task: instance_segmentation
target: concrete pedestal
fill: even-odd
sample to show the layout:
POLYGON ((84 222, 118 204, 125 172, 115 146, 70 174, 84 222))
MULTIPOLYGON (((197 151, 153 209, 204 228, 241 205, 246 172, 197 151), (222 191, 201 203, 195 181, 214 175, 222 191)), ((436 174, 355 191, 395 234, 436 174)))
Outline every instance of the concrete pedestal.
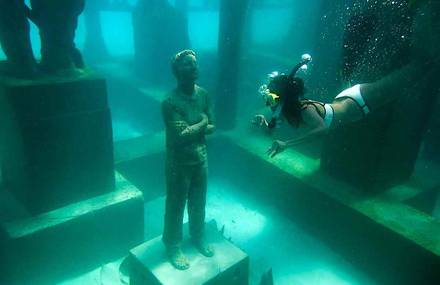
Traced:
POLYGON ((112 130, 110 112, 108 108, 106 85, 105 80, 87 72, 84 76, 68 78, 49 78, 29 81, 0 78, 0 118, 2 122, 0 130, 3 140, 0 145, 3 145, 3 179, 6 186, 29 211, 36 214, 51 210, 114 190, 112 130))
POLYGON ((415 164, 428 120, 432 113, 430 105, 433 100, 435 93, 431 92, 428 87, 425 92, 405 93, 401 99, 389 105, 375 111, 362 120, 331 131, 325 141, 321 159, 321 166, 324 171, 339 179, 345 181, 366 192, 382 192, 390 187, 406 182, 413 172, 415 164))
POLYGON ((190 262, 190 269, 183 271, 175 269, 167 260, 165 249, 160 236, 141 245, 135 248, 130 251, 130 262, 131 266, 130 281, 130 285, 195 285, 199 284, 220 285, 243 285, 248 284, 248 274, 249 260, 247 255, 241 250, 225 239, 216 229, 215 223, 211 223, 207 228, 207 235, 215 250, 215 255, 210 258, 205 257, 196 250, 189 241, 185 241, 182 248, 183 253, 186 255, 190 262))
POLYGON ((433 161, 440 164, 440 151, 439 147, 440 143, 440 100, 437 99, 437 103, 433 109, 433 115, 430 122, 428 126, 427 132, 425 136, 423 152, 421 153, 421 157, 428 160, 433 161))
POLYGON ((121 176, 117 174, 117 190, 109 193, 63 207, 56 210, 31 217, 21 217, 9 222, 0 223, 0 284, 56 284, 60 281, 77 275, 125 255, 129 249, 143 241, 144 227, 144 206, 142 193, 121 176))

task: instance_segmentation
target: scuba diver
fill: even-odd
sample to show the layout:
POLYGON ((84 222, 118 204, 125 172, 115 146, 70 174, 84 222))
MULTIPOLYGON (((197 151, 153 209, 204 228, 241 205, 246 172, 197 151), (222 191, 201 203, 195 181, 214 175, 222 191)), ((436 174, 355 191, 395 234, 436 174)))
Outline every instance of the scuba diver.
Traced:
POLYGON ((308 129, 305 134, 293 139, 286 141, 275 140, 267 152, 269 156, 273 157, 287 148, 313 139, 326 134, 331 129, 360 120, 370 113, 397 100, 404 94, 408 94, 410 89, 428 86, 437 92, 440 88, 437 78, 440 71, 440 51, 437 47, 440 43, 440 1, 426 0, 414 0, 409 3, 415 16, 412 25, 413 32, 411 36, 410 57, 406 64, 374 81, 366 83, 356 84, 338 94, 331 103, 327 104, 320 102, 303 99, 304 85, 303 80, 295 76, 299 68, 311 61, 311 56, 304 55, 302 61, 293 68, 289 75, 273 73, 268 85, 263 85, 260 89, 267 106, 272 109, 272 119, 268 122, 262 114, 254 117, 253 123, 265 126, 270 129, 275 127, 278 121, 283 117, 295 128, 305 127, 308 129))
POLYGON ((259 114, 254 117, 253 123, 262 126, 272 129, 284 118, 291 126, 299 129, 303 129, 304 134, 294 139, 286 141, 275 140, 267 153, 273 157, 287 148, 313 139, 325 134, 329 129, 344 123, 359 120, 371 111, 365 102, 360 92, 360 85, 356 85, 344 91, 337 96, 332 103, 328 104, 317 101, 310 100, 303 97, 305 92, 304 81, 300 78, 295 76, 300 68, 306 69, 307 65, 312 59, 310 55, 304 54, 302 59, 292 70, 288 75, 275 72, 269 75, 269 83, 261 86, 259 91, 263 98, 266 104, 272 110, 272 117, 268 122, 264 115, 259 114))
POLYGON ((403 94, 415 86, 422 86, 426 85, 433 86, 438 90, 439 85, 435 78, 440 73, 440 55, 437 46, 440 41, 440 1, 418 1, 419 5, 413 6, 417 11, 413 26, 415 32, 412 37, 411 58, 407 64, 376 81, 369 83, 356 84, 338 94, 330 104, 303 99, 305 89, 303 80, 295 76, 299 69, 311 61, 311 56, 303 55, 301 62, 296 65, 289 74, 272 73, 268 84, 260 87, 260 92, 272 112, 272 117, 268 122, 263 115, 256 115, 253 120, 254 124, 273 129, 281 118, 286 119, 289 124, 296 128, 307 128, 305 134, 287 141, 275 140, 267 152, 268 156, 273 157, 288 148, 311 140, 324 135, 331 129, 362 119, 371 112, 395 101, 403 94))

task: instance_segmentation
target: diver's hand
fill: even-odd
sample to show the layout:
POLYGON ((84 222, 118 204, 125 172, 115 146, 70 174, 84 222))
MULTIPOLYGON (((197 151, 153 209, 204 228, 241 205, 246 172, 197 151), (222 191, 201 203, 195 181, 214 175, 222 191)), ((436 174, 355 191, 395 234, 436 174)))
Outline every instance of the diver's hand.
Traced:
POLYGON ((268 149, 266 153, 272 158, 278 154, 284 151, 287 147, 287 143, 284 142, 279 140, 275 140, 272 144, 272 146, 268 149))
POLYGON ((253 124, 259 126, 263 126, 263 125, 267 126, 268 124, 266 119, 264 115, 260 114, 257 115, 256 114, 251 122, 253 124))

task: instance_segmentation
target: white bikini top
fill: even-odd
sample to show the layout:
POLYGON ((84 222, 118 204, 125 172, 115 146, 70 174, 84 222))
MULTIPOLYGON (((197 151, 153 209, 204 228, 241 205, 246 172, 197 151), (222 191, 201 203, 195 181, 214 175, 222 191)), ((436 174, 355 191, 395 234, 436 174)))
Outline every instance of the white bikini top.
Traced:
POLYGON ((329 128, 333 121, 334 117, 334 112, 333 107, 329 104, 324 104, 325 113, 324 116, 323 121, 324 119, 324 125, 328 128, 329 128))
POLYGON ((304 102, 303 100, 303 106, 311 105, 314 106, 314 107, 319 115, 320 115, 324 122, 324 125, 328 128, 329 128, 333 120, 334 116, 334 112, 333 108, 330 104, 326 104, 318 101, 309 100, 305 100, 304 102), (315 106, 315 104, 319 104, 319 105, 323 106, 324 110, 324 114, 322 114, 320 110, 315 106))

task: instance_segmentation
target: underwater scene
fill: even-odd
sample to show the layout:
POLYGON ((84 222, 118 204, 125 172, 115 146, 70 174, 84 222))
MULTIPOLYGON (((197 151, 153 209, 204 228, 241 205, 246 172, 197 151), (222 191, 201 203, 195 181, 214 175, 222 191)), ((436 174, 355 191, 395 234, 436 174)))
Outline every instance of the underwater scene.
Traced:
POLYGON ((440 277, 440 0, 0 0, 0 285, 160 285, 439 285, 440 277))

